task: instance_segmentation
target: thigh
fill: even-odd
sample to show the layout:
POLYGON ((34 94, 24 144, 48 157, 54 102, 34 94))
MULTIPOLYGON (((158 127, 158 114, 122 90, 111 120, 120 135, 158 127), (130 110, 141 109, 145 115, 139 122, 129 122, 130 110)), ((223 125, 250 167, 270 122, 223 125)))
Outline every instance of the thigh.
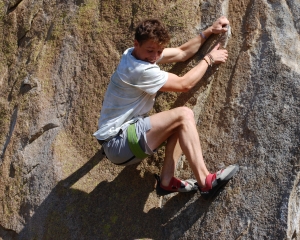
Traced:
POLYGON ((189 115, 193 115, 192 111, 189 108, 185 107, 180 107, 178 108, 177 108, 162 112, 150 116, 151 128, 147 133, 147 140, 148 144, 151 149, 155 149, 157 148, 172 135, 177 131, 181 124, 184 119, 185 116, 189 115))
MULTIPOLYGON (((112 139, 108 142, 103 145, 104 150, 108 159, 115 164, 127 166, 126 165, 137 163, 143 160, 135 157, 131 151, 129 147, 127 136, 127 129, 124 129, 120 134, 112 139)), ((149 117, 144 119, 142 118, 138 119, 138 121, 134 123, 139 144, 146 154, 151 155, 154 153, 149 147, 147 143, 146 133, 151 127, 149 117)))
POLYGON ((113 163, 119 165, 126 162, 126 163, 131 162, 133 161, 135 157, 134 156, 130 150, 127 141, 127 136, 126 131, 123 131, 123 132, 106 143, 102 144, 105 153, 108 159, 113 163))

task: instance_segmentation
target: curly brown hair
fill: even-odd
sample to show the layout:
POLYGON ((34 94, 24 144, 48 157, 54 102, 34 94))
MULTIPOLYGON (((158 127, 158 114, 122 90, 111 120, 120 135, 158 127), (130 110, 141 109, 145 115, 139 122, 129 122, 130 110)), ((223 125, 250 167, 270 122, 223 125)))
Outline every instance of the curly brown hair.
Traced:
POLYGON ((138 25, 135 30, 135 40, 136 40, 141 44, 150 39, 162 45, 165 45, 169 43, 170 39, 170 37, 168 31, 164 25, 162 24, 160 20, 156 19, 147 19, 138 24, 138 25))

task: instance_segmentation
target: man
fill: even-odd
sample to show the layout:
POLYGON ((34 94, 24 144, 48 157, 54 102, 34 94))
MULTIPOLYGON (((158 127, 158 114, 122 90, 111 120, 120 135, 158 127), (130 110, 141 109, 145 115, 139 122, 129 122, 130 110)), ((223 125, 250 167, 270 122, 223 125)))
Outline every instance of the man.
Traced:
POLYGON ((229 22, 226 17, 221 17, 199 35, 177 48, 165 48, 170 40, 167 30, 158 19, 149 19, 142 22, 137 26, 135 33, 134 47, 126 50, 123 55, 117 69, 112 76, 104 100, 98 125, 99 129, 94 135, 102 145, 108 159, 117 165, 127 165, 137 163, 154 152, 166 140, 165 158, 158 186, 162 193, 179 192, 189 192, 199 188, 201 195, 206 199, 211 198, 219 188, 225 185, 238 169, 238 165, 232 165, 214 174, 209 173, 204 162, 198 134, 192 110, 186 107, 180 107, 148 116, 147 113, 152 109, 157 91, 167 91, 186 92, 195 86, 202 78, 209 66, 226 62, 228 55, 227 50, 219 48, 219 44, 209 53, 193 68, 183 76, 179 76, 161 70, 157 64, 186 61, 196 53, 210 35, 226 32, 229 22), (185 181, 174 177, 176 164, 182 152, 185 154, 197 181, 189 180, 185 181))

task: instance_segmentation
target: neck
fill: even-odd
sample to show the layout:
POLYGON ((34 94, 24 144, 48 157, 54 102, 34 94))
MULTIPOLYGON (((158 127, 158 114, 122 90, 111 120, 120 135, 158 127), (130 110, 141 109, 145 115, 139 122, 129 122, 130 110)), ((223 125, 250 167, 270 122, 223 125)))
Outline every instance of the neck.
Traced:
POLYGON ((137 59, 139 60, 136 54, 135 50, 134 48, 131 54, 133 56, 137 59))

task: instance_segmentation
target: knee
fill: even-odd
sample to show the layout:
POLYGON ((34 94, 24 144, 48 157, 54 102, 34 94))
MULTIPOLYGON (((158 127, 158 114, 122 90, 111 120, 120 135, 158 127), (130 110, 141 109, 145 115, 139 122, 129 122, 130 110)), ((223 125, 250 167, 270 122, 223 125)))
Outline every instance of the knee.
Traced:
POLYGON ((186 121, 195 121, 194 118, 194 114, 192 110, 190 108, 186 107, 180 107, 180 109, 179 110, 181 119, 185 122, 186 121))

